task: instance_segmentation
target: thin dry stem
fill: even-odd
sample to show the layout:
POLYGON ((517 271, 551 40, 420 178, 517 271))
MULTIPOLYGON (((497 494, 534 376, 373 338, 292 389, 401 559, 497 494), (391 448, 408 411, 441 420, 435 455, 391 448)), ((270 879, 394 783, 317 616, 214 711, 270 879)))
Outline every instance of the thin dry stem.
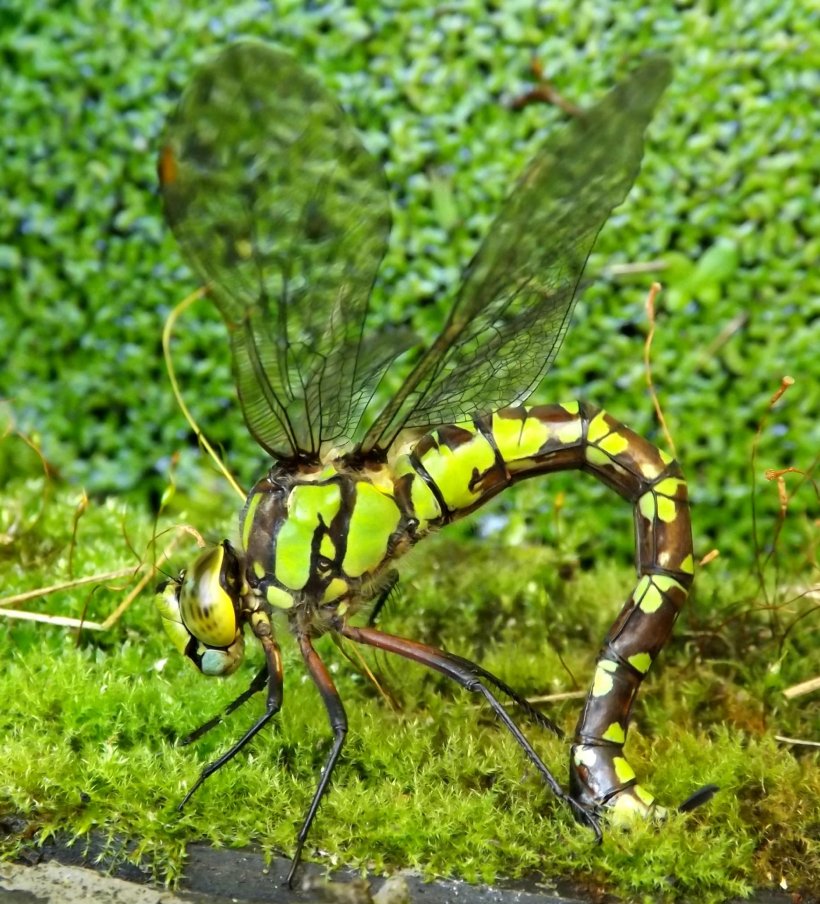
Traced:
POLYGON ((202 432, 183 400, 173 366, 170 348, 174 326, 179 316, 189 307, 207 293, 207 287, 201 287, 181 301, 169 314, 166 320, 162 336, 163 351, 168 374, 176 401, 185 418, 202 446, 239 497, 244 501, 247 495, 240 487, 217 453, 202 432))
POLYGON ((644 346, 644 368, 648 390, 660 425, 668 446, 674 457, 677 458, 677 452, 675 444, 665 419, 655 388, 652 375, 651 360, 651 347, 655 332, 656 321, 655 316, 655 300, 662 289, 661 283, 655 282, 651 285, 646 301, 646 309, 650 326, 644 346))

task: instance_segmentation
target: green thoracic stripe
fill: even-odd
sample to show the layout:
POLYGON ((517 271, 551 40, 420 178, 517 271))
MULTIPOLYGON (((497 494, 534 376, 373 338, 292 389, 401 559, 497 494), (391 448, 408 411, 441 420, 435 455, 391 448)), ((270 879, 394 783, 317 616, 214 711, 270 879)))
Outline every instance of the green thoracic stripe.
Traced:
POLYGON ((257 491, 252 494, 246 504, 242 517, 242 521, 240 531, 243 548, 247 549, 249 545, 251 531, 253 527, 255 514, 264 494, 257 491))
POLYGON ((268 603, 278 608, 285 609, 291 609, 294 605, 294 599, 289 593, 274 585, 268 585, 265 592, 265 597, 268 603))
POLYGON ((278 581, 287 588, 297 590, 304 588, 310 576, 312 543, 315 531, 322 526, 328 527, 340 509, 341 493, 338 483, 317 484, 312 483, 295 486, 290 496, 288 516, 276 537, 275 574, 278 581))
POLYGON ((367 572, 375 570, 384 561, 387 551, 389 538, 398 525, 402 513, 394 498, 366 482, 357 482, 355 502, 350 521, 347 538, 347 547, 342 567, 347 576, 357 578, 367 572))

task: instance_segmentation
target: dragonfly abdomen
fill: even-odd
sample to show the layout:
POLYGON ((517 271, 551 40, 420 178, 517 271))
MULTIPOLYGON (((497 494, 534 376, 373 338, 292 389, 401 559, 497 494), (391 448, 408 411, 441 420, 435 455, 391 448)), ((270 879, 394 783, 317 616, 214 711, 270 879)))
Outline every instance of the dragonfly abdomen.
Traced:
POLYGON ((508 408, 458 424, 436 428, 417 442, 410 453, 396 461, 400 493, 419 519, 421 532, 447 523, 478 508, 507 486, 533 476, 569 469, 587 471, 633 504, 636 533, 638 583, 605 640, 597 662, 594 680, 576 729, 570 768, 573 797, 589 807, 610 805, 618 816, 649 811, 654 798, 637 784, 634 773, 623 754, 630 711, 641 682, 665 642, 684 603, 693 577, 693 552, 686 482, 675 460, 601 410, 577 401, 565 404, 508 408))

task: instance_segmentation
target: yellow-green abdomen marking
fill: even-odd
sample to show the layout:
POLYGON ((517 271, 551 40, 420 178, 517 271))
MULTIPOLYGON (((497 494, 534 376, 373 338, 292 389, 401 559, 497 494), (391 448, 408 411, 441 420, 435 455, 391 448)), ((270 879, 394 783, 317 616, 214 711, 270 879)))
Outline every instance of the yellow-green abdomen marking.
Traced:
POLYGON ((463 423, 440 429, 429 435, 427 447, 418 453, 418 459, 432 482, 436 487, 447 509, 451 511, 457 511, 474 505, 481 498, 480 477, 492 470, 496 464, 495 452, 485 436, 480 433, 472 423, 463 423))

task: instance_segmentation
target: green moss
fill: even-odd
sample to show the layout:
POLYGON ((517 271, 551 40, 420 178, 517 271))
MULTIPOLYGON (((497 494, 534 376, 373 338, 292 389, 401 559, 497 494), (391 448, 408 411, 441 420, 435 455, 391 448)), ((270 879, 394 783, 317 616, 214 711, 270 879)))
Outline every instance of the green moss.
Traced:
MULTIPOLYGON (((627 833, 609 830, 600 848, 549 793, 519 750, 484 706, 439 675, 377 654, 367 657, 401 707, 395 712, 324 637, 317 648, 331 663, 352 724, 342 760, 313 830, 307 854, 381 870, 411 865, 430 875, 457 875, 473 881, 534 874, 605 888, 629 900, 724 900, 763 884, 810 890, 820 867, 815 828, 820 818, 820 778, 813 755, 776 742, 774 733, 809 738, 817 725, 817 705, 782 698, 783 687, 820 669, 820 656, 806 619, 796 625, 779 647, 771 626, 749 598, 738 608, 733 626, 725 624, 727 603, 738 590, 703 573, 691 607, 643 689, 627 748, 642 780, 669 806, 681 801, 706 782, 722 787, 708 807, 627 833)), ((289 853, 328 748, 330 733, 322 705, 305 674, 289 636, 282 637, 286 669, 285 706, 275 725, 207 783, 180 817, 175 808, 203 766, 226 748, 262 709, 259 698, 190 748, 172 743, 215 713, 244 688, 261 661, 255 648, 237 675, 223 681, 203 679, 167 647, 149 596, 144 594, 109 633, 75 635, 53 626, 0 619, 1 758, 0 815, 20 815, 30 823, 25 840, 6 838, 5 853, 60 831, 81 837, 92 831, 135 841, 131 855, 170 882, 182 875, 185 843, 196 840, 289 853)), ((536 547, 508 548, 441 537, 419 548, 407 562, 401 598, 381 618, 385 629, 439 644, 481 662, 519 690, 534 697, 584 688, 601 638, 633 578, 622 568, 581 570, 568 558, 536 547)), ((65 580, 75 500, 60 489, 20 538, 3 537, 0 577, 6 593, 65 580)), ((127 524, 132 547, 142 552, 154 531, 146 517, 119 504, 91 505, 80 520, 73 560, 75 577, 135 563, 134 554, 118 538, 127 524)), ((126 582, 59 593, 26 608, 99 620, 123 598, 126 582)), ((567 744, 524 722, 525 730, 556 775, 565 777, 567 744)), ((571 732, 581 701, 572 699, 546 704, 546 713, 571 732)), ((4 497, 7 511, 34 495, 31 483, 4 497)))

